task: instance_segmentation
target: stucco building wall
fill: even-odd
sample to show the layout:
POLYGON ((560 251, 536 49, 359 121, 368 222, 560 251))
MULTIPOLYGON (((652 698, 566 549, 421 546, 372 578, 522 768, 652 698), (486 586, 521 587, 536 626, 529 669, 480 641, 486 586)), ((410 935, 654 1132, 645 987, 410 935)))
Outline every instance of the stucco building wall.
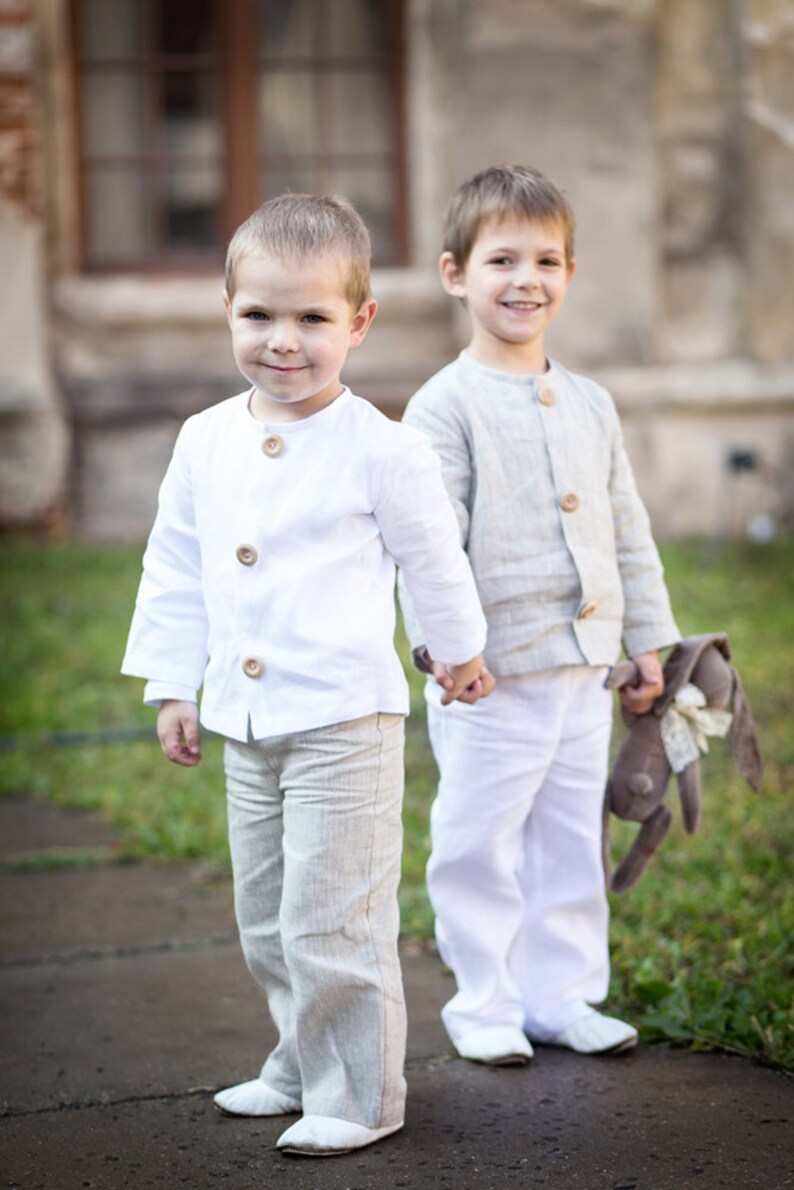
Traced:
MULTIPOLYGON (((625 420, 626 437, 658 534, 743 532, 758 513, 770 513, 780 526, 791 528, 792 494, 787 477, 794 461, 794 0, 406 0, 406 155, 412 256, 406 269, 377 271, 373 279, 380 312, 363 348, 351 354, 345 380, 396 416, 415 388, 465 343, 466 319, 440 291, 435 272, 440 212, 450 191, 473 170, 497 161, 525 161, 547 171, 567 192, 578 215, 577 274, 562 316, 550 335, 549 351, 610 384, 625 420)), ((62 478, 45 493, 32 481, 15 490, 16 512, 44 508, 55 490, 62 490, 66 464, 73 479, 67 505, 76 532, 92 539, 140 537, 150 525, 157 486, 183 416, 244 386, 234 372, 219 292, 220 274, 191 279, 81 276, 76 266, 77 210, 65 0, 38 0, 30 26, 38 47, 33 56, 45 131, 35 155, 43 174, 41 205, 26 208, 27 241, 0 219, 0 252, 11 244, 47 288, 33 284, 42 337, 28 354, 49 362, 29 394, 14 398, 21 421, 37 422, 37 401, 61 392, 73 435, 71 447, 61 426, 52 449, 59 454, 62 478)), ((24 10, 25 4, 0 0, 4 7, 24 10)))
POLYGON ((0 0, 0 284, 2 288, 2 316, 0 320, 0 521, 9 524, 61 524, 68 497, 66 489, 70 445, 67 418, 53 375, 45 263, 45 234, 41 128, 41 100, 38 83, 41 76, 40 45, 33 9, 25 0, 0 0))

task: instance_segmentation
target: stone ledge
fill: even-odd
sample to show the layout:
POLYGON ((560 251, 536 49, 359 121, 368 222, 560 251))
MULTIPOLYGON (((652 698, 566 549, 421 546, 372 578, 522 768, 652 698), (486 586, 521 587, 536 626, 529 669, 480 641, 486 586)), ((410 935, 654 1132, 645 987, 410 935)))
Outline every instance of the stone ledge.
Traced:
MULTIPOLYGON (((70 419, 75 425, 128 424, 186 418, 192 414, 245 390, 245 382, 241 376, 232 373, 227 376, 146 375, 128 374, 91 378, 62 374, 59 381, 70 419)), ((402 365, 373 372, 371 364, 357 369, 350 366, 343 377, 353 392, 364 397, 391 416, 399 417, 409 397, 440 365, 438 360, 412 359, 402 365)))
POLYGON ((736 359, 711 363, 659 364, 594 370, 593 376, 611 392, 622 413, 627 414, 690 410, 718 415, 722 413, 770 409, 779 412, 789 406, 794 407, 794 364, 764 365, 745 359, 736 359))
MULTIPOLYGON (((179 326, 224 325, 225 321, 221 299, 224 278, 219 274, 176 278, 170 275, 130 276, 69 276, 60 278, 53 288, 53 301, 56 315, 75 322, 105 326, 150 327, 161 326, 165 329, 179 326)), ((380 304, 380 314, 389 320, 393 317, 419 317, 445 310, 448 302, 433 271, 410 269, 373 270, 372 289, 380 304)))
MULTIPOLYGON (((601 370, 594 375, 613 395, 622 415, 627 419, 661 417, 668 413, 688 413, 716 417, 732 414, 783 414, 794 407, 794 365, 772 367, 740 360, 712 365, 661 365, 601 370)), ((164 419, 183 418, 244 389, 245 383, 234 371, 223 377, 204 374, 197 375, 131 374, 89 378, 63 374, 59 381, 71 418, 78 424, 136 423, 164 419)), ((392 416, 399 416, 412 392, 440 366, 437 359, 411 358, 399 364, 375 368, 372 360, 351 360, 345 374, 350 387, 392 416)), ((25 412, 22 405, 6 405, 5 413, 25 412)))
POLYGON ((71 420, 77 425, 136 423, 185 418, 242 390, 245 385, 241 378, 145 376, 125 376, 90 380, 62 375, 60 382, 71 420))
POLYGON ((45 413, 51 415, 58 410, 56 398, 50 386, 44 382, 39 386, 8 383, 0 382, 0 418, 23 418, 45 413))

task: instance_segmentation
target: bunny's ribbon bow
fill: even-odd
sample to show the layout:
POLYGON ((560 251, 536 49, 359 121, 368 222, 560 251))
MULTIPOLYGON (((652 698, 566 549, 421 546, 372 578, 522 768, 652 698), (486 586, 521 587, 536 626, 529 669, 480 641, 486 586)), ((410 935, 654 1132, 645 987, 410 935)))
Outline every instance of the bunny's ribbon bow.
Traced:
POLYGON ((707 736, 725 737, 731 727, 732 717, 731 712, 706 707, 706 698, 702 691, 691 682, 683 686, 662 718, 660 724, 662 741, 667 758, 674 773, 680 773, 702 753, 708 753, 707 736))

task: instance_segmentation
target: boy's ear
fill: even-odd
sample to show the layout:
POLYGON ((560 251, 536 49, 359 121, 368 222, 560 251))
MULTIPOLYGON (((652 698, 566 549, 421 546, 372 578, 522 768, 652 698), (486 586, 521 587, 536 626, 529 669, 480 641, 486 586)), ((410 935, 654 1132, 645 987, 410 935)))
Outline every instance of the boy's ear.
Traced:
POLYGON ((227 320, 231 323, 231 299, 226 288, 224 288, 222 296, 224 307, 226 312, 227 320))
POLYGON ((441 256, 439 262, 439 269, 442 286, 450 296, 462 298, 466 296, 465 287, 465 270, 460 268, 451 252, 445 251, 441 256))
POLYGON ((362 342, 377 311, 377 303, 374 298, 369 298, 363 302, 357 313, 353 317, 350 330, 350 347, 356 347, 362 342))
POLYGON ((569 284, 572 279, 575 273, 577 264, 576 259, 572 257, 568 263, 567 268, 567 280, 569 284))

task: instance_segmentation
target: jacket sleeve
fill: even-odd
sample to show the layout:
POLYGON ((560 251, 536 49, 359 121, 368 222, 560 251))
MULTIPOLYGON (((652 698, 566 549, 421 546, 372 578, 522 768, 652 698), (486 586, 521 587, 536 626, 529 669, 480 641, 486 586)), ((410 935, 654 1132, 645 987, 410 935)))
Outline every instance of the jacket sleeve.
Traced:
POLYGON ((157 691, 174 686, 184 696, 187 689, 197 692, 202 683, 208 655, 208 623, 203 594, 201 553, 196 528, 190 462, 189 435, 187 424, 177 439, 172 459, 160 489, 157 516, 144 554, 142 575, 122 669, 123 674, 141 677, 157 684, 157 691))
POLYGON ((411 432, 404 435, 402 446, 381 474, 379 495, 376 504, 376 518, 386 546, 399 568, 401 585, 409 607, 406 624, 412 646, 425 644, 434 659, 447 664, 462 664, 484 650, 486 627, 469 562, 461 546, 459 526, 445 489, 438 458, 421 435, 411 432))
POLYGON ((403 422, 424 434, 440 459, 442 478, 458 522, 461 542, 465 550, 468 543, 472 480, 472 463, 469 445, 462 427, 447 403, 442 400, 432 402, 415 398, 406 407, 403 422))
MULTIPOLYGON (((469 448, 461 427, 444 404, 432 403, 415 398, 406 407, 403 422, 424 434, 439 457, 443 482, 458 524, 460 540, 465 550, 468 541, 472 469, 469 448)), ((407 636, 413 651, 420 650, 428 644, 402 569, 398 575, 398 594, 407 636)), ((441 659, 430 649, 433 659, 441 659)))

